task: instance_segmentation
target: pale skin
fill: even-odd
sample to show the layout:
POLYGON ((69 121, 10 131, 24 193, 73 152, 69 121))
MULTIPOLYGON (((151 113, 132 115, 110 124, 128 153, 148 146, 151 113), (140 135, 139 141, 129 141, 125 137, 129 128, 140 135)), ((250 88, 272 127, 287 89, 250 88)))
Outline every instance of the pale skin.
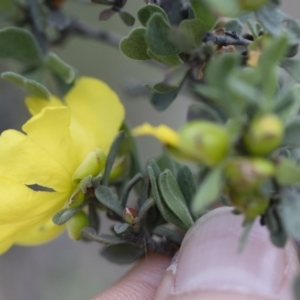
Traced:
POLYGON ((146 300, 150 299, 161 300, 183 299, 188 300, 200 299, 219 300, 294 300, 291 287, 296 274, 299 273, 299 263, 295 249, 290 241, 284 249, 275 248, 271 243, 266 228, 256 223, 249 237, 248 243, 243 253, 238 253, 237 248, 242 218, 231 215, 229 208, 220 208, 211 212, 195 224, 186 236, 179 252, 173 259, 157 254, 151 254, 144 258, 126 275, 110 288, 97 296, 92 300, 122 300, 133 299, 146 300))

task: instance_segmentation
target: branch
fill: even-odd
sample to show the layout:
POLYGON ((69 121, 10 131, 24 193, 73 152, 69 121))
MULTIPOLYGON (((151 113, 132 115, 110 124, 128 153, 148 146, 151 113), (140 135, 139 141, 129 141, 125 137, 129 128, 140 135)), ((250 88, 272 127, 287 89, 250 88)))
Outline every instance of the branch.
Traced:
POLYGON ((122 36, 120 35, 103 30, 99 29, 96 29, 88 25, 83 23, 76 19, 72 19, 69 25, 64 29, 60 31, 60 34, 58 38, 54 39, 51 43, 52 46, 62 45, 69 37, 74 36, 79 36, 84 38, 93 39, 99 41, 104 42, 109 45, 114 47, 118 47, 121 39, 122 39, 122 36))
POLYGON ((213 33, 209 32, 208 31, 202 40, 204 43, 211 42, 215 44, 216 45, 224 46, 233 45, 238 45, 247 46, 252 42, 240 36, 235 32, 231 31, 225 31, 225 35, 214 35, 213 33))

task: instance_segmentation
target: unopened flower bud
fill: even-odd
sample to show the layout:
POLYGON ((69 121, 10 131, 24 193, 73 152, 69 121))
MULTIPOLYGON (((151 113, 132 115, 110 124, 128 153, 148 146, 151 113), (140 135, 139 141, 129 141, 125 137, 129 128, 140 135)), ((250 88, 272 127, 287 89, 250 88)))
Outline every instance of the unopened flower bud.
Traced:
POLYGON ((100 149, 96 147, 96 150, 89 153, 85 158, 81 164, 76 170, 73 175, 73 180, 75 181, 80 180, 90 175, 95 176, 99 174, 103 169, 105 165, 106 161, 106 156, 104 152, 100 149))
POLYGON ((130 207, 126 207, 123 211, 123 217, 124 221, 131 225, 133 225, 136 221, 137 215, 137 211, 134 209, 130 207))
POLYGON ((218 163, 227 155, 229 148, 230 144, 230 140, 227 132, 224 128, 219 125, 215 124, 211 122, 203 121, 195 121, 187 123, 183 126, 179 132, 180 139, 179 144, 179 149, 185 154, 195 160, 203 164, 210 166, 216 165, 218 163))
POLYGON ((265 159, 259 158, 234 158, 228 161, 225 167, 225 175, 228 181, 230 188, 236 192, 244 193, 255 190, 263 183, 273 175, 275 170, 273 164, 269 161, 265 159))
POLYGON ((83 202, 85 198, 85 194, 84 194, 79 186, 74 190, 74 191, 69 200, 67 206, 69 208, 76 208, 80 206, 83 202))
POLYGON ((265 155, 276 149, 281 143, 284 132, 283 124, 280 119, 276 116, 272 114, 268 114, 261 117, 254 119, 244 137, 244 143, 247 149, 251 154, 260 155, 265 155))
POLYGON ((254 193, 254 194, 243 195, 239 194, 235 195, 231 195, 230 199, 233 204, 236 208, 243 213, 246 218, 251 220, 264 213, 268 207, 269 203, 269 199, 267 196, 259 195, 258 193, 254 193))
POLYGON ((67 229, 69 237, 74 240, 78 240, 82 238, 81 231, 81 230, 89 225, 89 221, 88 217, 86 213, 82 211, 80 211, 72 217, 67 223, 67 229))

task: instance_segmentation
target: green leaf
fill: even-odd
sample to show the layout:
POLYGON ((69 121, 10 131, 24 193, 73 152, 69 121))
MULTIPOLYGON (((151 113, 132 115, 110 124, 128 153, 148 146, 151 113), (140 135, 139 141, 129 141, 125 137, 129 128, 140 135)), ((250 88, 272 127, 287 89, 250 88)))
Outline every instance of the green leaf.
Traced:
POLYGON ((180 52, 177 46, 174 45, 169 39, 170 26, 165 20, 160 13, 155 13, 149 18, 146 34, 146 41, 149 47, 152 52, 158 55, 170 55, 179 54, 180 52))
POLYGON ((205 25, 205 29, 206 31, 210 31, 213 27, 217 20, 217 18, 213 13, 209 6, 205 1, 201 0, 190 0, 191 6, 193 10, 194 14, 197 19, 201 20, 204 25, 205 25))
POLYGON ((144 255, 144 251, 143 249, 130 244, 119 244, 121 245, 110 246, 105 248, 101 250, 101 255, 103 256, 109 261, 118 265, 132 264, 133 263, 144 255))
POLYGON ((107 186, 109 178, 115 159, 122 144, 126 137, 126 133, 124 131, 120 131, 116 137, 115 138, 111 146, 108 154, 104 172, 103 177, 102 184, 107 186))
POLYGON ((20 28, 12 27, 7 27, 0 30, 0 58, 12 59, 29 66, 37 66, 42 64, 42 55, 38 45, 35 39, 32 34, 28 31, 20 28))
POLYGON ((199 216, 204 210, 206 208, 211 204, 217 201, 219 197, 224 184, 223 171, 223 165, 218 165, 220 166, 216 167, 209 172, 202 182, 193 200, 192 205, 192 211, 195 216, 199 216))
POLYGON ((149 49, 147 49, 147 52, 148 56, 157 61, 169 66, 175 66, 183 64, 183 62, 178 55, 168 55, 162 56, 164 55, 158 55, 154 53, 149 49))
POLYGON ((148 211, 155 205, 155 200, 152 198, 150 198, 146 200, 141 207, 138 213, 138 219, 141 220, 146 216, 148 211))
POLYGON ((131 14, 126 11, 121 10, 120 12, 119 10, 119 14, 122 20, 127 26, 131 26, 134 25, 135 21, 135 19, 131 14))
POLYGON ((50 92, 41 84, 36 81, 29 79, 26 78, 16 73, 12 72, 5 72, 1 74, 1 78, 8 80, 22 88, 26 91, 28 92, 28 94, 35 97, 44 99, 49 100, 50 98, 50 92))
POLYGON ((55 53, 51 52, 47 54, 45 62, 47 68, 63 80, 64 82, 68 84, 72 83, 75 79, 75 71, 71 66, 66 63, 58 56, 55 53))
POLYGON ((64 209, 55 214, 52 220, 56 225, 62 225, 66 223, 69 220, 82 209, 80 206, 79 208, 69 209, 64 209))
POLYGON ((177 175, 177 181, 180 189, 183 195, 188 206, 190 206, 191 203, 196 193, 196 183, 194 175, 188 166, 185 165, 180 168, 177 175))
POLYGON ((125 207, 129 196, 130 192, 135 185, 140 181, 143 179, 143 175, 141 173, 137 173, 135 176, 126 183, 123 190, 122 191, 121 203, 122 207, 125 207))
POLYGON ((89 225, 89 227, 93 228, 97 233, 99 233, 98 232, 100 228, 100 218, 97 211, 97 207, 94 205, 90 204, 88 207, 89 225))
POLYGON ((197 102, 199 103, 195 103, 188 107, 187 118, 188 121, 199 120, 204 120, 213 121, 217 123, 224 123, 224 117, 221 116, 218 111, 211 106, 204 102, 197 102))
POLYGON ((284 225, 282 219, 281 215, 278 212, 278 208, 275 206, 270 206, 263 217, 263 221, 265 225, 266 225, 268 229, 270 234, 270 238, 272 242, 276 247, 283 248, 285 245, 288 239, 286 231, 283 225, 284 225))
POLYGON ((138 60, 145 60, 150 59, 150 57, 147 52, 148 47, 145 40, 146 29, 144 28, 135 28, 135 29, 131 31, 130 35, 122 40, 120 43, 120 49, 123 53, 124 54, 130 58, 138 60))
POLYGON ((276 165, 275 176, 275 177, 279 184, 284 185, 289 185, 297 183, 300 183, 300 166, 297 165, 296 162, 288 159, 283 159, 276 165))
POLYGON ((172 174, 170 170, 166 170, 160 174, 158 178, 158 184, 159 190, 163 200, 167 205, 172 212, 184 223, 185 229, 189 229, 194 223, 194 222, 190 214, 188 209, 187 204, 183 195, 173 174, 172 174))
POLYGON ((191 20, 185 20, 180 23, 180 28, 185 35, 188 40, 194 47, 195 48, 201 45, 202 43, 202 39, 207 31, 206 27, 202 20, 197 19, 193 19, 191 20))
POLYGON ((296 146, 300 144, 300 119, 295 119, 286 126, 283 140, 281 144, 281 146, 296 146))
POLYGON ((126 241, 119 237, 111 235, 105 234, 97 235, 96 231, 93 228, 89 227, 85 227, 87 228, 83 228, 81 231, 82 236, 86 238, 102 244, 105 245, 109 246, 110 245, 117 245, 126 243, 126 241))
POLYGON ((123 234, 124 233, 130 228, 131 228, 131 225, 127 223, 118 223, 120 224, 116 224, 114 227, 114 229, 115 233, 119 235, 119 234, 123 234))
POLYGON ((155 160, 161 171, 162 169, 163 171, 167 169, 171 171, 174 176, 176 176, 178 170, 180 165, 177 161, 174 160, 170 154, 166 152, 159 156, 155 158, 155 160))
POLYGON ((179 86, 179 87, 167 93, 160 93, 156 92, 152 94, 151 100, 150 100, 152 104, 158 111, 162 111, 169 107, 171 104, 176 98, 181 88, 181 86, 179 86))
POLYGON ((183 237, 176 232, 172 230, 165 226, 161 225, 159 226, 158 226, 153 230, 153 234, 154 234, 162 238, 164 238, 179 245, 181 245, 183 238, 183 237))
POLYGON ((254 220, 249 220, 243 224, 243 231, 241 236, 239 240, 239 244, 238 251, 239 252, 241 253, 245 247, 250 233, 253 225, 254 224, 254 220))
POLYGON ((163 217, 166 221, 179 227, 185 230, 187 228, 186 227, 182 222, 169 208, 163 201, 159 192, 157 182, 158 178, 161 173, 161 172, 157 164, 154 160, 151 160, 148 167, 147 168, 150 179, 151 185, 151 195, 154 199, 158 209, 163 217))
POLYGON ((148 4, 139 10, 137 14, 139 20, 143 26, 147 27, 147 23, 151 16, 155 13, 160 13, 165 20, 168 21, 168 17, 166 13, 160 6, 152 4, 148 4))
MULTIPOLYGON (((205 3, 210 6, 210 10, 215 12, 215 15, 217 15, 217 13, 223 16, 230 16, 230 17, 238 15, 240 13, 240 9, 239 4, 237 0, 225 0, 227 1, 221 0, 206 0, 205 3)), ((201 2, 199 0, 197 1, 201 2)), ((198 0, 194 0, 196 1, 198 0)))
POLYGON ((230 21, 226 22, 225 26, 224 24, 224 29, 227 31, 233 31, 237 33, 238 35, 242 34, 243 27, 243 23, 238 19, 231 19, 230 21))
POLYGON ((300 60, 296 59, 291 59, 285 58, 281 60, 280 65, 282 68, 286 70, 286 71, 295 81, 300 82, 300 60))
POLYGON ((123 213, 123 208, 120 203, 116 196, 108 187, 101 185, 102 186, 98 186, 95 190, 95 195, 98 201, 102 204, 107 208, 113 211, 122 217, 123 213))
POLYGON ((300 211, 300 196, 299 191, 295 190, 297 189, 291 189, 285 188, 281 190, 281 194, 280 215, 284 224, 284 226, 286 230, 292 238, 293 238, 298 242, 300 242, 300 217, 299 219, 300 211))

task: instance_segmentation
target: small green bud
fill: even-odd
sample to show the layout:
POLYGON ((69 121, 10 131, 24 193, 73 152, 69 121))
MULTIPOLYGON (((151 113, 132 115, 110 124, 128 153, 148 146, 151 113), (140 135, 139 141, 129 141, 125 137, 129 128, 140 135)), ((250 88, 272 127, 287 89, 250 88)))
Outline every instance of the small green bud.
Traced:
POLYGON ((245 195, 231 195, 230 199, 234 206, 245 215, 246 219, 254 219, 258 216, 264 213, 268 207, 269 203, 269 198, 265 196, 254 193, 255 194, 245 195))
POLYGON ((282 123, 280 119, 275 115, 271 114, 268 114, 261 117, 254 119, 244 137, 244 143, 247 149, 251 154, 258 155, 265 155, 276 149, 281 143, 284 132, 284 128, 282 123))
POLYGON ((126 207, 123 211, 123 217, 124 221, 131 225, 133 225, 135 222, 136 224, 137 216, 138 215, 136 210, 130 207, 126 207))
POLYGON ((83 202, 85 198, 85 194, 84 194, 79 186, 77 186, 71 196, 68 202, 67 207, 70 208, 76 208, 80 206, 83 202))
POLYGON ((188 123, 183 126, 179 132, 179 150, 184 154, 192 159, 197 161, 208 166, 213 166, 220 162, 227 154, 229 149, 230 144, 230 140, 227 132, 222 126, 215 124, 211 122, 203 121, 194 121, 188 123))
POLYGON ((72 217, 67 223, 67 229, 69 237, 74 240, 78 240, 82 238, 81 231, 81 230, 89 225, 89 219, 86 213, 82 211, 80 211, 72 217))
POLYGON ((269 1, 267 0, 238 0, 240 8, 244 10, 253 11, 257 10, 258 9, 262 6, 266 4, 269 1))
POLYGON ((252 191, 256 189, 263 183, 273 175, 275 171, 273 164, 269 161, 265 159, 259 158, 246 158, 240 157, 238 158, 234 158, 228 161, 225 167, 224 172, 229 184, 230 188, 236 192, 246 193, 252 191))
POLYGON ((72 180, 77 181, 89 176, 90 175, 95 176, 99 174, 103 169, 105 165, 106 161, 106 156, 104 152, 100 149, 96 147, 96 150, 89 153, 85 158, 81 164, 76 170, 73 175, 72 180))

